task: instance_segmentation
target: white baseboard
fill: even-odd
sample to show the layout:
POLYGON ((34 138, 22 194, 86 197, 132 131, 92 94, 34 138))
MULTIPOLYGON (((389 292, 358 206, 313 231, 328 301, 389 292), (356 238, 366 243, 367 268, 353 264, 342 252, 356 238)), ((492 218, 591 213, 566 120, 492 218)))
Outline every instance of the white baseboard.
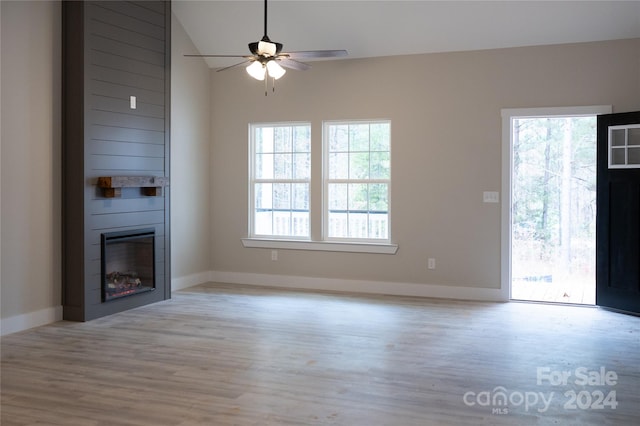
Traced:
MULTIPOLYGON (((311 290, 326 291, 420 297, 440 298, 481 301, 506 301, 501 289, 406 283, 310 277, 217 271, 208 271, 183 277, 173 278, 171 282, 173 292, 203 283, 212 282, 311 290)), ((11 317, 0 320, 0 335, 5 335, 63 320, 63 306, 58 306, 11 317)))
POLYGON ((61 321, 63 317, 63 310, 62 306, 57 306, 36 311, 7 318, 1 319, 0 335, 4 336, 10 334, 59 321, 61 321))
POLYGON ((403 296, 439 298, 480 301, 506 301, 501 289, 496 289, 476 287, 467 287, 425 284, 355 280, 277 275, 264 274, 211 271, 209 280, 213 282, 289 288, 296 289, 317 290, 371 294, 377 294, 403 296))
POLYGON ((182 277, 172 278, 171 283, 171 290, 172 292, 180 290, 196 285, 204 283, 211 281, 211 271, 207 271, 182 277))

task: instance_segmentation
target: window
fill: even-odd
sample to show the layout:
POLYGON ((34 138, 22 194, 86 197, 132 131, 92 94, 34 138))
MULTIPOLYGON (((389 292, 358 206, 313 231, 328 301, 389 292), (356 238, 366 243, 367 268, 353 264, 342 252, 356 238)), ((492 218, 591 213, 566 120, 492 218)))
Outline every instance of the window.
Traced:
POLYGON ((389 242, 390 158, 390 121, 355 122, 324 122, 324 183, 325 199, 324 220, 325 240, 339 240, 389 242))
POLYGON ((310 239, 309 207, 311 158, 310 149, 310 123, 285 123, 283 124, 255 124, 250 126, 250 150, 251 154, 250 169, 250 189, 252 204, 250 211, 250 236, 257 237, 300 239, 310 239))
POLYGON ((246 247, 395 254, 398 246, 390 242, 390 121, 382 120, 369 121, 332 121, 323 123, 323 137, 318 141, 312 158, 311 123, 255 123, 249 125, 249 234, 241 240, 246 247), (317 171, 312 181, 311 168, 317 171))
POLYGON ((640 125, 622 125, 618 126, 609 126, 608 131, 609 163, 609 169, 618 168, 640 168, 640 125))

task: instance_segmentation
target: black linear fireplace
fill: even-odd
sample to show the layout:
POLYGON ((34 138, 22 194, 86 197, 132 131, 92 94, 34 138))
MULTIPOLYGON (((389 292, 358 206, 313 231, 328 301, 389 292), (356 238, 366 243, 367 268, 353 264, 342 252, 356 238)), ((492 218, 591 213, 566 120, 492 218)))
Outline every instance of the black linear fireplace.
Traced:
POLYGON ((102 267, 102 301, 104 302, 140 293, 151 291, 155 289, 155 232, 153 228, 130 231, 103 233, 101 237, 102 267))

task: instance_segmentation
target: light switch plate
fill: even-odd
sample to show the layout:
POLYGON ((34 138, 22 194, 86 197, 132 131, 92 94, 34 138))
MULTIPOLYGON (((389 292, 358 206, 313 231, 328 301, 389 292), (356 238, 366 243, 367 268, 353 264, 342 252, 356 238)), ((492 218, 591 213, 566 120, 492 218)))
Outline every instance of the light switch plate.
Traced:
POLYGON ((488 203, 499 203, 499 192, 495 191, 486 191, 484 192, 483 193, 483 202, 488 203))

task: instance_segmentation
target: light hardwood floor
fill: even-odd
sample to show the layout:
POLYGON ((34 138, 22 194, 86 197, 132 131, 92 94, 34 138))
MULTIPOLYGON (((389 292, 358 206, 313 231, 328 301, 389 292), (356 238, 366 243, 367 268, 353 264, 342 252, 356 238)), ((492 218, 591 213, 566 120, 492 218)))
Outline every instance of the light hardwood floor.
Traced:
POLYGON ((393 297, 374 297, 292 291, 217 284, 205 284, 175 293, 173 299, 86 323, 62 322, 2 337, 1 396, 1 425, 322 425, 633 425, 640 424, 640 318, 594 308, 516 303, 484 303, 393 297), (600 371, 601 367, 611 372, 608 385, 580 385, 582 371, 600 371), (551 385, 545 378, 539 382, 538 371, 554 376, 569 372, 566 384, 551 385), (507 406, 491 399, 502 391, 507 395, 507 406), (612 399, 596 401, 614 391, 617 407, 611 408, 612 399), (577 398, 572 406, 572 392, 577 398))

